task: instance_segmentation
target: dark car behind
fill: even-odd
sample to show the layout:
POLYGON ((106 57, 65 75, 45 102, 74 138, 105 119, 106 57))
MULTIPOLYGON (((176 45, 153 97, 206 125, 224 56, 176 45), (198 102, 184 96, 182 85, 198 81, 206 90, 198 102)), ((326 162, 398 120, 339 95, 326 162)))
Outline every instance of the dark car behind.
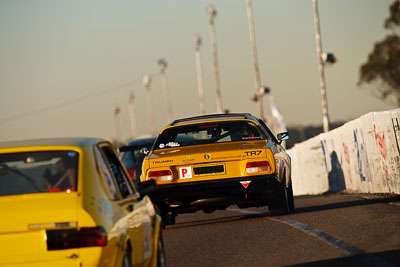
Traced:
POLYGON ((136 187, 138 184, 139 178, 141 174, 143 160, 145 156, 143 149, 146 148, 149 150, 151 149, 156 139, 156 138, 152 137, 147 138, 143 138, 130 141, 127 145, 119 147, 120 154, 120 158, 128 172, 130 177, 133 181, 136 187))

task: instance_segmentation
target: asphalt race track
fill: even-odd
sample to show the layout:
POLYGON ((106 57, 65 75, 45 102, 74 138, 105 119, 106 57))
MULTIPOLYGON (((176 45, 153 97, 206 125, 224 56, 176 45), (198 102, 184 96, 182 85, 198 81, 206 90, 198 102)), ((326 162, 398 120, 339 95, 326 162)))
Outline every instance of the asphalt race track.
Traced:
POLYGON ((233 206, 225 211, 217 211, 211 214, 201 212, 179 215, 176 220, 176 224, 167 226, 163 233, 166 256, 167 266, 177 267, 182 266, 289 266, 295 265, 306 266, 400 266, 400 196, 390 195, 360 195, 330 194, 332 195, 295 197, 296 213, 283 216, 271 217, 266 213, 267 207, 246 209, 240 209, 233 206))

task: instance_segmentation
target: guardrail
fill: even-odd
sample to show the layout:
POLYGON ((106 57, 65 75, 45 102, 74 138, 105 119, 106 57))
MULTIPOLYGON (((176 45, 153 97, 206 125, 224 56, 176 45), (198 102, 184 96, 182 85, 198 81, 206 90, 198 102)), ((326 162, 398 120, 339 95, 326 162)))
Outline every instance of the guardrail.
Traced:
POLYGON ((380 112, 371 112, 347 123, 329 132, 321 134, 294 146, 288 152, 292 159, 292 179, 294 195, 310 195, 341 191, 365 193, 393 193, 400 194, 400 109, 380 112))

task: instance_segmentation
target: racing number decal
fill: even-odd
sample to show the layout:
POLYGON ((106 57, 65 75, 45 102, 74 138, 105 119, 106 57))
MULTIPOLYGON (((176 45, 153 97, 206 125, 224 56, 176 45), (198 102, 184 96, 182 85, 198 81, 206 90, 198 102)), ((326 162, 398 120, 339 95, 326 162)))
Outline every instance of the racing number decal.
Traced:
POLYGON ((263 150, 257 150, 255 151, 245 151, 246 156, 253 156, 260 155, 262 151, 263 150))
POLYGON ((179 168, 180 178, 183 179, 192 178, 192 172, 191 167, 181 167, 183 168, 179 168))

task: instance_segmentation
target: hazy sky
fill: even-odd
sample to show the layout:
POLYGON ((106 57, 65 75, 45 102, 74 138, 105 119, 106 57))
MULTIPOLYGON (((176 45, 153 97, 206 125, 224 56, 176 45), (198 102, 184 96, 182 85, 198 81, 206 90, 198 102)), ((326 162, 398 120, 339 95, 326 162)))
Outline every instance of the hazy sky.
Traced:
MULTIPOLYGON (((127 140, 131 134, 128 107, 129 92, 135 95, 135 109, 139 135, 149 134, 145 89, 142 83, 143 74, 152 74, 151 86, 157 131, 168 123, 157 59, 163 57, 168 61, 167 76, 175 118, 198 115, 200 111, 198 97, 193 35, 198 32, 202 39, 201 53, 207 113, 216 113, 215 82, 210 36, 209 17, 205 10, 207 4, 213 4, 218 13, 215 20, 223 106, 233 112, 249 112, 258 116, 257 105, 248 98, 255 93, 255 85, 245 0, 146 0, 114 0, 0 0, 0 141, 55 136, 93 136, 111 140, 117 135, 113 112, 115 104, 121 107, 122 137, 127 140)), ((285 1, 252 0, 258 55, 262 84, 270 87, 277 107, 288 125, 322 124, 321 102, 312 5, 312 0, 285 1)), ((323 50, 327 52, 334 52, 338 59, 336 64, 326 68, 326 78, 329 114, 332 121, 353 119, 371 111, 389 110, 396 107, 374 97, 368 87, 357 88, 359 66, 365 62, 375 43, 389 33, 383 29, 383 21, 389 14, 390 0, 319 0, 323 50)))

